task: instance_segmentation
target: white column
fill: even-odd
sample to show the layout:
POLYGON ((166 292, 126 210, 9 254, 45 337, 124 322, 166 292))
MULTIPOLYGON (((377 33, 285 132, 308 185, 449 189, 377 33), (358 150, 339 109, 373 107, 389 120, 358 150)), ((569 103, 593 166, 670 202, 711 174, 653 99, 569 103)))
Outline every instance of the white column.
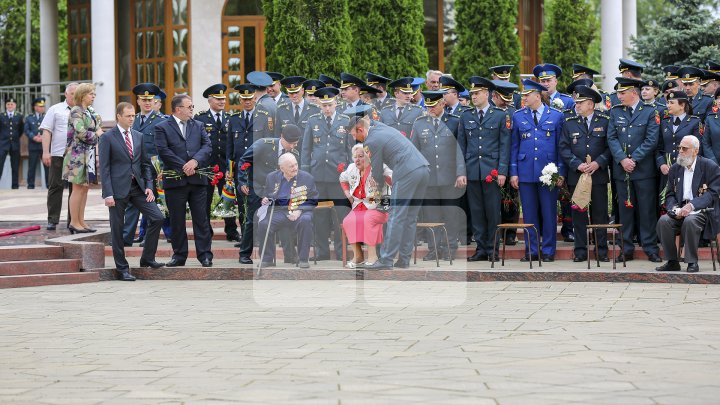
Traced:
POLYGON ((221 47, 222 37, 222 11, 225 0, 208 0, 192 2, 190 9, 190 16, 191 25, 190 30, 192 63, 191 70, 191 86, 190 93, 192 97, 196 112, 209 108, 207 100, 202 97, 204 90, 214 84, 222 82, 222 51, 221 47))
POLYGON ((628 58, 630 57, 628 52, 632 45, 629 38, 637 36, 637 13, 636 0, 624 0, 622 6, 622 17, 623 39, 623 57, 628 58))
MULTIPOLYGON (((40 0, 39 7, 40 35, 40 83, 59 82, 58 38, 57 36, 58 26, 58 11, 57 2, 52 0, 40 0)), ((42 91, 48 94, 48 104, 53 104, 60 101, 57 86, 43 87, 42 91)))
POLYGON ((603 90, 611 92, 615 83, 614 79, 618 74, 619 59, 623 57, 622 15, 622 0, 602 0, 601 5, 601 56, 603 80, 603 90))
POLYGON ((116 64, 115 13, 114 0, 92 0, 91 5, 91 22, 92 42, 91 46, 92 56, 92 79, 96 84, 96 98, 94 104, 94 108, 101 116, 104 122, 115 122, 116 90, 116 64))

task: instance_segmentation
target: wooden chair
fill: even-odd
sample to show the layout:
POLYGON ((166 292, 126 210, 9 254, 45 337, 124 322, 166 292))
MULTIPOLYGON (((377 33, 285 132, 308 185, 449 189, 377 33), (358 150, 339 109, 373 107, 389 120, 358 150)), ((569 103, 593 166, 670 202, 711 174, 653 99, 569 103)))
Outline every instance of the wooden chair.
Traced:
MULTIPOLYGON (((587 269, 590 269, 589 243, 591 231, 595 240, 594 251, 597 264, 597 267, 600 267, 599 255, 598 255, 597 232, 598 229, 602 229, 609 230, 612 235, 612 256, 613 270, 616 270, 616 256, 615 252, 616 242, 616 234, 619 234, 619 238, 622 252, 624 253, 624 240, 622 236, 622 224, 588 224, 587 227, 586 250, 587 254, 587 269)), ((626 261, 623 259, 623 267, 626 267, 626 261)))
MULTIPOLYGON (((507 232, 509 229, 518 228, 522 229, 524 233, 526 245, 530 243, 530 228, 535 231, 537 239, 538 263, 542 268, 540 241, 540 236, 537 229, 534 224, 518 223, 504 223, 497 226, 494 234, 493 249, 497 245, 499 232, 502 231, 502 240, 505 241, 507 232)), ((504 242, 503 245, 501 259, 501 265, 504 266, 506 248, 506 244, 504 242)), ((531 270, 533 267, 533 261, 530 253, 529 244, 528 247, 528 254, 530 257, 529 264, 531 270)), ((494 268, 495 258, 495 254, 491 253, 491 268, 494 268)))
MULTIPOLYGON (((446 228, 445 223, 417 223, 416 226, 417 229, 426 229, 430 231, 432 236, 433 242, 433 246, 435 246, 436 252, 436 266, 440 267, 439 255, 439 251, 436 237, 435 232, 436 229, 442 229, 444 233, 448 250, 450 249, 448 233, 446 228)), ((414 250, 414 264, 418 263, 417 262, 417 243, 415 243, 414 250)), ((452 254, 450 257, 450 266, 453 262, 452 254)))

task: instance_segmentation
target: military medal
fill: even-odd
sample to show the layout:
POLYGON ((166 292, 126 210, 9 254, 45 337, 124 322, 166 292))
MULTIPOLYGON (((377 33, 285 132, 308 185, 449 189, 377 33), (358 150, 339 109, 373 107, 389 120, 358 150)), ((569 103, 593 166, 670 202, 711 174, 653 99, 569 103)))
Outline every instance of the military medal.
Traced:
POLYGON ((609 110, 612 106, 611 104, 611 100, 609 95, 607 95, 605 104, 607 109, 609 110))
POLYGON ((269 130, 273 130, 273 119, 270 117, 268 117, 268 128, 269 130))
POLYGON ((655 121, 658 126, 660 123, 660 118, 659 113, 656 109, 655 114, 655 121))
POLYGON ((506 122, 505 124, 507 129, 511 129, 511 121, 509 115, 506 115, 506 122))
POLYGON ((704 136, 704 129, 705 129, 703 124, 701 123, 700 122, 699 129, 699 133, 701 137, 704 136))

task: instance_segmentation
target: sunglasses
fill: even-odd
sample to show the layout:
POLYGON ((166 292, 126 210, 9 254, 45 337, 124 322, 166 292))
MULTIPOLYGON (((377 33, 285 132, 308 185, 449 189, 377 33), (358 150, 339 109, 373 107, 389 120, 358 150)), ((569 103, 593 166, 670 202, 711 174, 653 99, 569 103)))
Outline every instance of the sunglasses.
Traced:
POLYGON ((692 149, 692 147, 681 146, 677 147, 677 149, 679 152, 684 152, 688 150, 692 149))

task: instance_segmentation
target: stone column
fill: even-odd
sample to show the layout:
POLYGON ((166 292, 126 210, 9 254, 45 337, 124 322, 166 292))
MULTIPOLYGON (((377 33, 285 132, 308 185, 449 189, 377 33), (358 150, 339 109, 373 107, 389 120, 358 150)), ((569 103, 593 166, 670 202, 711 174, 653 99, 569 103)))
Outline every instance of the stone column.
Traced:
POLYGON ((602 0, 601 5, 601 54, 603 81, 603 91, 612 92, 615 82, 614 78, 619 74, 618 69, 619 59, 623 57, 623 49, 622 10, 623 12, 622 0, 602 0))
MULTIPOLYGON (((40 35, 40 83, 50 83, 60 81, 59 73, 58 46, 58 39, 57 35, 58 27, 58 11, 57 2, 52 0, 40 0, 39 7, 40 35)), ((48 104, 53 104, 60 101, 59 90, 58 86, 44 86, 41 91, 48 94, 48 104)))
POLYGON ((116 91, 116 59, 115 26, 116 22, 114 0, 92 0, 91 5, 91 22, 92 42, 91 46, 92 58, 92 79, 96 84, 96 98, 94 104, 94 108, 101 116, 104 122, 115 123, 116 91))
POLYGON ((637 36, 637 13, 636 0, 624 0, 622 3, 622 17, 623 39, 623 57, 630 58, 629 51, 632 45, 629 38, 637 36))
POLYGON ((204 90, 214 84, 223 82, 222 73, 222 51, 221 47, 222 39, 222 15, 224 0, 193 1, 190 10, 190 30, 192 63, 191 74, 191 85, 190 94, 193 98, 196 112, 209 108, 207 100, 202 97, 204 90))

